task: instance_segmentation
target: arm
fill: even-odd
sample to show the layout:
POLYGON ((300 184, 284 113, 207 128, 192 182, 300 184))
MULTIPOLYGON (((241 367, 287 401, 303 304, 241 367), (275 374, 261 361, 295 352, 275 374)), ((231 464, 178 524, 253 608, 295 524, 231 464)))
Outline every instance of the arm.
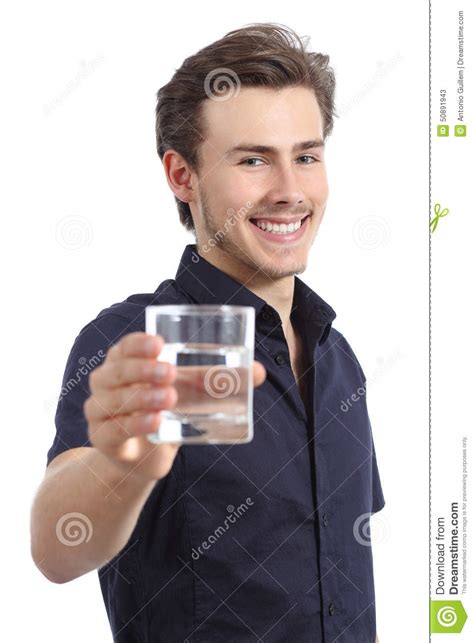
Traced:
MULTIPOLYGON (((164 343, 162 336, 138 332, 128 334, 110 348, 104 362, 89 374, 91 394, 82 407, 87 422, 90 447, 73 448, 56 456, 50 463, 33 503, 31 514, 31 551, 34 562, 46 577, 54 582, 64 583, 102 566, 120 552, 128 542, 144 505, 157 481, 169 474, 180 444, 152 444, 145 435, 156 430, 161 421, 160 410, 172 408, 177 403, 177 391, 174 385, 177 375, 176 365, 160 361, 161 370, 157 370, 157 359, 164 343), (81 514, 75 517, 67 514, 81 514)), ((254 361, 254 385, 260 385, 267 376, 264 367, 254 361)))
POLYGON ((31 511, 31 553, 36 565, 49 580, 62 584, 103 565, 117 554, 126 544, 135 526, 142 508, 157 480, 145 480, 132 474, 128 476, 94 447, 82 447, 61 453, 48 466, 45 477, 36 494, 31 511), (60 520, 70 513, 83 514, 75 518, 60 520))
POLYGON ((105 361, 89 373, 90 395, 83 404, 83 411, 87 424, 90 446, 70 449, 58 455, 51 461, 33 502, 31 513, 31 551, 34 562, 49 580, 64 583, 102 566, 116 555, 128 542, 142 509, 156 482, 168 474, 180 445, 170 444, 152 445, 145 435, 155 430, 161 421, 160 410, 170 408, 176 403, 177 396, 175 387, 176 367, 163 361, 164 371, 156 372, 157 360, 164 341, 158 336, 151 338, 144 333, 129 333, 109 349, 105 361), (150 394, 160 392, 164 395, 159 400, 150 394))

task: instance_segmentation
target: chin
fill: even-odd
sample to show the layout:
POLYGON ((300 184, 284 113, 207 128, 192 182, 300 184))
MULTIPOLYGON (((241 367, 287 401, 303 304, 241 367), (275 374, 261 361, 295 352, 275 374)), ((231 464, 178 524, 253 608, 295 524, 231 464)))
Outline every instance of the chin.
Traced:
POLYGON ((288 256, 286 260, 278 260, 278 258, 269 259, 268 262, 262 265, 262 269, 271 277, 285 277, 303 273, 306 269, 307 265, 307 261, 305 259, 288 256))

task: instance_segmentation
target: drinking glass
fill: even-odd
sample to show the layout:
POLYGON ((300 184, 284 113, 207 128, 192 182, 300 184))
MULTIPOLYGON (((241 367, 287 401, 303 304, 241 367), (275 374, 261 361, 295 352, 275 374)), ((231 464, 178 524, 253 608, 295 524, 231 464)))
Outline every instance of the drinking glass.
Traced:
POLYGON ((250 306, 184 304, 180 305, 155 305, 146 307, 146 333, 162 335, 165 343, 156 361, 170 362, 176 366, 177 378, 173 383, 178 395, 177 403, 173 408, 160 411, 161 421, 157 431, 146 435, 152 443, 165 443, 169 442, 193 444, 246 443, 253 439, 253 370, 255 326, 255 309, 250 306))

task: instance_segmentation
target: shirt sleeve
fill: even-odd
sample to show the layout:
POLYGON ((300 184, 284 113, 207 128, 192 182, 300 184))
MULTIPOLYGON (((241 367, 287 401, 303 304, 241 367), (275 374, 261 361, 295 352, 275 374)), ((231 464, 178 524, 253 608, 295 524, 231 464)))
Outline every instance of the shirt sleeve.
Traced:
POLYGON ((373 440, 372 437, 372 514, 377 512, 381 510, 385 505, 385 501, 381 484, 373 440))
POLYGON ((372 459, 372 507, 371 514, 375 513, 381 510, 385 504, 385 500, 382 488, 375 450, 372 429, 369 416, 368 417, 367 398, 367 379, 360 363, 352 349, 345 338, 344 338, 346 349, 352 357, 359 370, 365 392, 365 402, 367 411, 367 415, 370 428, 371 437, 372 459))
MULTIPOLYGON (((381 510, 385 506, 385 501, 380 478, 377 461, 370 418, 368 419, 369 423, 371 435, 372 461, 372 507, 371 514, 375 513, 381 510)), ((358 366, 360 370, 365 390, 365 397, 367 397, 367 384, 364 372, 356 357, 358 366)), ((368 415, 368 408, 367 413, 368 415)))
POLYGON ((105 314, 87 324, 80 332, 76 338, 70 351, 66 364, 55 415, 56 434, 47 455, 47 466, 59 454, 72 448, 92 446, 88 438, 88 430, 87 421, 83 412, 83 405, 90 394, 88 382, 90 372, 102 363, 109 348, 125 334, 137 329, 130 328, 130 320, 115 314, 105 314))

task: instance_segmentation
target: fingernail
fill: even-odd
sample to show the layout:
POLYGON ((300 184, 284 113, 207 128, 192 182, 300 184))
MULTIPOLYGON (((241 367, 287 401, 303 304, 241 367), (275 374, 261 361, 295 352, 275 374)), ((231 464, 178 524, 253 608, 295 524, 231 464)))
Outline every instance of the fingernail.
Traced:
POLYGON ((161 378, 162 378, 167 374, 168 368, 166 364, 164 363, 158 363, 153 369, 152 373, 154 377, 161 378))
POLYGON ((162 403, 165 398, 167 393, 165 389, 159 389, 154 391, 153 391, 151 395, 151 398, 153 402, 162 403))
POLYGON ((145 347, 145 352, 150 355, 151 355, 155 353, 155 339, 154 337, 150 337, 146 339, 144 349, 145 347))

